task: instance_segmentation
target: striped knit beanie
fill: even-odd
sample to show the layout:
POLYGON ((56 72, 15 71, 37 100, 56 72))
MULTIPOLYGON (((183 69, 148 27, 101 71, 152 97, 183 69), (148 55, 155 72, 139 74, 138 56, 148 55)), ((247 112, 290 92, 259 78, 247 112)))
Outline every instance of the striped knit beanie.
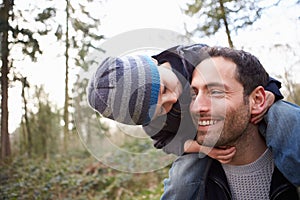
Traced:
POLYGON ((91 79, 88 88, 88 101, 91 107, 101 114, 103 116, 122 123, 132 125, 145 125, 150 122, 154 114, 158 98, 160 87, 160 79, 158 70, 156 65, 149 56, 135 55, 133 56, 126 56, 114 58, 110 57, 102 62, 91 79))

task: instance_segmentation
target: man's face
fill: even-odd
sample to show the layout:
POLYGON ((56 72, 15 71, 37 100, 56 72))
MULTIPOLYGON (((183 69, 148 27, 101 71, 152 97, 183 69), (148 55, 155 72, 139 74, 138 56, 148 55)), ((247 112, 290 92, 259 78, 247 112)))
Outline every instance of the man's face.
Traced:
POLYGON ((207 59, 200 63, 194 71, 191 84, 192 100, 190 107, 193 119, 197 127, 197 140, 199 144, 203 144, 207 146, 229 146, 234 145, 245 131, 247 129, 251 115, 248 103, 243 100, 243 86, 236 80, 235 75, 236 65, 231 61, 222 57, 212 57, 214 58, 207 59))

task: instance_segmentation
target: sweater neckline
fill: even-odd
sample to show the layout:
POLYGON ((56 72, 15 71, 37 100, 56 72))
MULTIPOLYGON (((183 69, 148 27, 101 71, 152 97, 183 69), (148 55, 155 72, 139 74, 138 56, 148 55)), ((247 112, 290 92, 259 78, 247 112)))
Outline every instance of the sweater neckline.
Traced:
POLYGON ((229 174, 249 174, 258 171, 262 169, 271 163, 272 163, 273 166, 272 152, 267 148, 265 152, 255 161, 251 163, 244 165, 236 165, 222 164, 222 166, 225 172, 229 174))

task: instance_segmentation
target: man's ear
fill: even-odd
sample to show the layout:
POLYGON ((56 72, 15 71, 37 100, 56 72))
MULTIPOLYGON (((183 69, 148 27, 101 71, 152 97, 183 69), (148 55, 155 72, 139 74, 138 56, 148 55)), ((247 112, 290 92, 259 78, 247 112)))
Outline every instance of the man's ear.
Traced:
POLYGON ((266 96, 264 88, 261 86, 259 86, 254 89, 255 90, 251 93, 250 97, 251 109, 251 114, 256 115, 257 115, 263 112, 266 105, 266 96))

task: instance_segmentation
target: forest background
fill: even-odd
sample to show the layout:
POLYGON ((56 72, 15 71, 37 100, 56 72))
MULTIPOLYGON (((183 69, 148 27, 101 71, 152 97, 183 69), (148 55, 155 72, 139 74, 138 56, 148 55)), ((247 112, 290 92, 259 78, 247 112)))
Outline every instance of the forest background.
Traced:
POLYGON ((163 179, 168 176, 168 170, 175 157, 155 150, 152 146, 151 140, 144 135, 140 128, 133 129, 110 123, 91 111, 86 102, 86 91, 87 79, 79 79, 80 73, 89 71, 90 66, 100 64, 94 60, 85 59, 92 54, 103 56, 105 52, 101 45, 123 33, 140 29, 170 30, 179 34, 192 41, 247 50, 258 57, 271 75, 282 82, 282 91, 287 101, 300 104, 300 84, 297 78, 300 74, 300 27, 300 0, 279 0, 275 1, 265 0, 192 0, 182 1, 168 0, 160 1, 130 0, 126 1, 108 0, 89 0, 85 1, 65 0, 24 1, 2 0, 0 8, 1 66, 1 132, 0 199, 158 199, 163 191, 163 179), (113 151, 104 144, 108 141, 115 145, 121 151, 113 151))

